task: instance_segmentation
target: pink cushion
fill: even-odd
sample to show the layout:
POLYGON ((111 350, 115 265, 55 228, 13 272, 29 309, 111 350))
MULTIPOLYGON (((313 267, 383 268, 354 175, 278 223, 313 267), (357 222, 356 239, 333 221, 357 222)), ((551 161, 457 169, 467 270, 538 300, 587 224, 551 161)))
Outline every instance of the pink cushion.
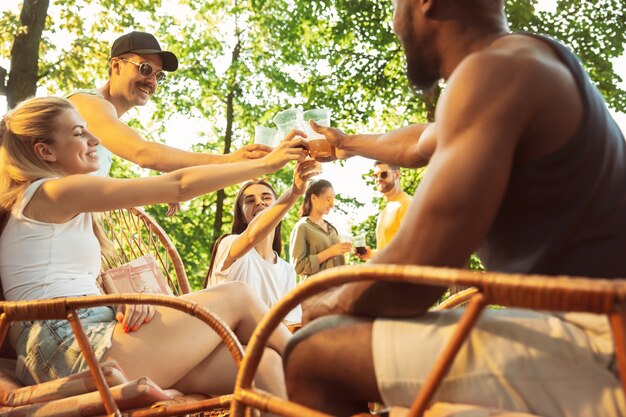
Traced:
POLYGON ((24 387, 16 378, 14 373, 16 365, 16 361, 3 358, 0 358, 0 404, 5 405, 8 396, 17 389, 24 387))
MULTIPOLYGON (((4 415, 8 417, 22 417, 31 416, 36 413, 37 417, 86 417, 105 414, 105 410, 102 400, 98 391, 44 403, 33 404, 15 408, 10 410, 4 415)), ((148 378, 144 377, 111 388, 112 397, 121 410, 127 410, 147 406, 159 401, 167 400, 169 396, 148 378)))
POLYGON ((168 284, 156 260, 153 255, 149 254, 138 258, 126 264, 105 271, 101 274, 102 286, 105 292, 109 294, 136 293, 174 295, 168 284))

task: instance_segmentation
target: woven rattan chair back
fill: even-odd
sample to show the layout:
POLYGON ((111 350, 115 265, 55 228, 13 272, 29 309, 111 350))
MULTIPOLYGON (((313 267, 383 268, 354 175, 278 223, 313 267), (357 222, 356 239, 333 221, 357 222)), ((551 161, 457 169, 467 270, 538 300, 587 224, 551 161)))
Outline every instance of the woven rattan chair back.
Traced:
POLYGON ((159 265, 170 287, 175 295, 188 294, 191 290, 181 257, 174 245, 160 225, 143 210, 139 208, 129 208, 110 211, 102 214, 101 218, 107 235, 114 245, 114 254, 102 256, 102 266, 104 270, 120 266, 140 257, 149 254, 153 255, 159 265))

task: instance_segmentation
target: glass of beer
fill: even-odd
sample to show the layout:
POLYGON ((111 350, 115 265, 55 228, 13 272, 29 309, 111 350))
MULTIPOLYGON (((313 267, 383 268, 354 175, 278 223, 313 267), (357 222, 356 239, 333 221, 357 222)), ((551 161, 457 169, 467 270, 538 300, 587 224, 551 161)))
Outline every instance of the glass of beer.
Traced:
POLYGON ((330 110, 319 108, 317 109, 311 109, 303 112, 303 117, 305 125, 305 132, 307 135, 307 139, 309 146, 309 153, 314 159, 321 158, 326 158, 332 156, 332 148, 330 143, 326 140, 325 136, 314 131, 310 128, 309 120, 313 120, 317 124, 321 126, 330 126, 330 110))
POLYGON ((358 234, 360 235, 355 235, 352 240, 352 244, 358 254, 362 255, 366 254, 366 238, 365 234, 358 234))
POLYGON ((338 235, 339 235, 339 239, 341 243, 342 242, 351 243, 353 239, 351 233, 347 231, 341 230, 338 235))
POLYGON ((256 126, 255 129, 254 144, 261 144, 269 146, 273 148, 279 144, 281 140, 278 130, 269 128, 264 126, 256 126))
POLYGON ((292 130, 297 129, 302 129, 304 123, 302 120, 302 110, 299 108, 291 108, 286 110, 285 110, 278 113, 274 116, 273 120, 277 127, 280 133, 284 136, 292 130))

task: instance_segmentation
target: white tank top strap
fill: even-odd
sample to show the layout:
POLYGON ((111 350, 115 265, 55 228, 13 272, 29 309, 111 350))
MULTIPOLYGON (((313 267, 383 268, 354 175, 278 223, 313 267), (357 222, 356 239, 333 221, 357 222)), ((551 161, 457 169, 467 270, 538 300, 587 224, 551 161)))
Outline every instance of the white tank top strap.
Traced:
POLYGON ((13 207, 12 214, 15 217, 21 218, 25 207, 31 200, 35 193, 44 182, 54 179, 57 177, 45 177, 32 182, 25 190, 23 198, 13 207))

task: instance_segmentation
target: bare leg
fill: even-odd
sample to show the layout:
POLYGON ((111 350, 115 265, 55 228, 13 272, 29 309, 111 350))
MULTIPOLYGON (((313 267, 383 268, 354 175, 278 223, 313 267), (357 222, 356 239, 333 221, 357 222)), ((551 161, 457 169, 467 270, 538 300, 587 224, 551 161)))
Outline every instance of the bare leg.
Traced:
POLYGON ((284 361, 287 389, 290 400, 333 415, 346 416, 368 411, 367 402, 380 400, 374 371, 371 344, 372 321, 345 316, 329 316, 315 321, 295 334, 289 343, 284 355, 284 361))
MULTIPOLYGON (((157 307, 155 316, 151 322, 141 327, 135 332, 125 333, 120 325, 115 327, 111 346, 102 360, 113 359, 119 363, 129 377, 133 379, 142 376, 148 376, 161 387, 166 388, 174 385, 202 364, 206 366, 210 356, 221 344, 221 340, 216 333, 200 320, 173 309, 157 307)), ((267 312, 267 308, 261 300, 252 293, 247 285, 237 282, 233 282, 183 296, 208 308, 222 318, 233 330, 242 344, 246 344, 257 324, 267 312)), ((290 334, 282 325, 270 338, 270 347, 279 353, 283 351, 290 334)), ((269 391, 279 395, 284 392, 284 385, 273 387, 267 387, 269 391)), ((221 375, 227 379, 234 379, 234 367, 231 367, 232 375, 221 375)), ((212 390, 216 387, 207 387, 207 389, 194 391, 201 393, 212 390)), ((197 383, 199 387, 208 380, 204 379, 197 383)), ((267 381, 277 381, 270 376, 267 381)), ((207 375, 200 371, 197 375, 207 375)))
MULTIPOLYGON (((220 345, 212 354, 174 385, 173 387, 182 392, 189 393, 203 393, 207 395, 214 396, 233 392, 237 369, 230 353, 225 345, 220 345)), ((260 388, 266 391, 272 392, 282 398, 287 398, 284 386, 284 378, 282 368, 282 361, 277 352, 271 349, 266 349, 260 363, 255 384, 260 388)))

